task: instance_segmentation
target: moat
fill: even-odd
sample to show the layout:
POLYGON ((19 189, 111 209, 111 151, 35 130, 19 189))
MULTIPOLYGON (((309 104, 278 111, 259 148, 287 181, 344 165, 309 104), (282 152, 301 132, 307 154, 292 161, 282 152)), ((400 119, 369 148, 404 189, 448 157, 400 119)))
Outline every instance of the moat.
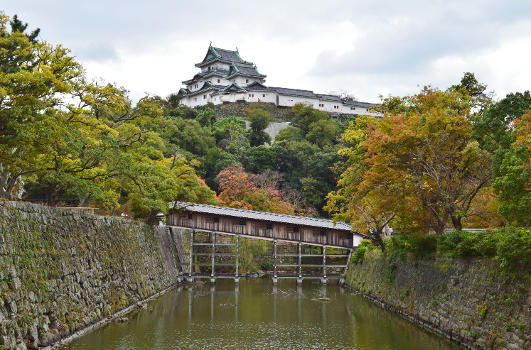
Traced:
POLYGON ((125 323, 111 323, 80 338, 67 345, 63 349, 204 349, 407 349, 457 349, 461 348, 425 331, 410 323, 370 303, 362 297, 335 285, 323 286, 316 282, 306 281, 298 288, 294 280, 282 280, 274 287, 268 278, 254 280, 241 280, 237 288, 232 280, 218 280, 215 285, 208 284, 178 287, 148 304, 147 308, 139 310, 127 315, 128 319, 125 323))

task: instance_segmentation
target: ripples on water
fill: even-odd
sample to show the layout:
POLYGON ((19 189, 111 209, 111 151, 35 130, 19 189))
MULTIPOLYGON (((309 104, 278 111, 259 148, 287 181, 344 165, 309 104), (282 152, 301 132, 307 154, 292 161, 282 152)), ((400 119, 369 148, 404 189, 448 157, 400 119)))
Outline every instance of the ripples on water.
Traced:
POLYGON ((214 287, 208 284, 191 287, 181 287, 150 303, 147 308, 128 315, 128 322, 110 324, 86 335, 69 344, 65 349, 98 349, 102 350, 113 349, 286 349, 434 349, 442 350, 460 348, 424 331, 392 314, 368 303, 365 299, 336 286, 323 286, 307 280, 298 288, 294 280, 280 280, 278 287, 273 287, 270 279, 242 280, 237 288, 232 280, 218 280, 214 287))

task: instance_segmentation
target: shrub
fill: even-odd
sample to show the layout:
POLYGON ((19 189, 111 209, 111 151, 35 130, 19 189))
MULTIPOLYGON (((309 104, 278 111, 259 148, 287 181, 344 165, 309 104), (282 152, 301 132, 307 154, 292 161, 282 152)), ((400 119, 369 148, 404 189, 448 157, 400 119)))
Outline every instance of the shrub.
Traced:
POLYGON ((352 255, 351 259, 351 263, 356 264, 357 264, 363 261, 363 258, 366 251, 370 249, 370 247, 372 244, 371 242, 367 240, 363 240, 357 248, 352 255))
POLYGON ((524 229, 510 227, 497 230, 497 235, 498 241, 496 245, 496 260, 500 261, 501 268, 502 267, 513 271, 518 270, 530 272, 531 268, 531 229, 528 228, 524 229))

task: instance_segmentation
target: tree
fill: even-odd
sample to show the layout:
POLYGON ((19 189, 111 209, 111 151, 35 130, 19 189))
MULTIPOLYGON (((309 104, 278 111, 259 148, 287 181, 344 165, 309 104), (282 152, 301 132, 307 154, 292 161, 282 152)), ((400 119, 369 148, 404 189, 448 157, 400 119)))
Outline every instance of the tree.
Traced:
POLYGON ((216 138, 217 146, 223 150, 234 155, 237 159, 241 159, 243 155, 250 146, 249 140, 247 137, 247 132, 245 126, 245 120, 232 116, 220 119, 215 122, 213 126, 213 133, 216 138))
POLYGON ((169 200, 212 201, 214 193, 203 185, 186 161, 175 154, 165 158, 167 144, 155 130, 163 121, 166 102, 158 97, 147 96, 133 106, 126 90, 112 85, 86 81, 82 68, 66 49, 35 40, 36 35, 22 33, 27 28, 17 19, 12 20, 12 33, 6 30, 8 17, 0 16, 0 196, 9 199, 21 194, 24 182, 28 184, 28 198, 43 195, 52 205, 59 201, 86 204, 92 201, 114 211, 121 205, 130 206, 136 216, 151 218, 158 211, 167 211, 169 200))
POLYGON ((339 150, 339 154, 345 158, 339 168, 343 169, 338 184, 338 189, 328 194, 325 209, 332 214, 335 220, 342 220, 350 222, 356 230, 365 234, 384 251, 383 235, 387 227, 395 217, 399 209, 402 197, 394 183, 396 178, 386 176, 386 172, 380 172, 378 168, 381 164, 374 164, 375 168, 371 170, 371 165, 366 157, 367 151, 366 141, 368 140, 371 125, 387 122, 379 121, 373 118, 358 118, 355 123, 351 123, 342 136, 343 147, 339 150))
POLYGON ((293 114, 293 118, 292 125, 301 129, 305 136, 309 131, 310 125, 311 124, 320 120, 324 120, 328 118, 327 113, 313 109, 310 105, 297 104, 292 108, 293 114))
POLYGON ((527 111, 531 105, 531 97, 528 91, 521 93, 512 93, 491 106, 483 113, 477 116, 473 122, 474 135, 483 149, 493 154, 493 187, 495 192, 499 197, 499 212, 509 224, 522 225, 531 225, 529 211, 531 204, 529 189, 529 170, 527 166, 529 162, 529 150, 525 147, 524 142, 516 142, 519 136, 521 140, 529 136, 529 131, 526 132, 525 123, 527 111))
POLYGON ((262 187, 258 186, 257 181, 258 175, 247 173, 242 167, 236 166, 232 166, 221 171, 216 178, 219 184, 220 191, 219 198, 223 204, 231 207, 270 212, 289 214, 294 214, 294 209, 291 204, 283 200, 283 193, 277 188, 270 185, 272 183, 262 182, 262 187))
POLYGON ((211 128, 215 121, 216 116, 215 114, 215 110, 213 104, 209 103, 196 113, 196 119, 201 125, 206 127, 211 128))
POLYGON ((251 105, 246 109, 247 117, 250 122, 250 131, 249 138, 251 146, 258 146, 262 145, 266 143, 270 143, 271 139, 269 135, 264 131, 267 127, 272 119, 272 116, 270 112, 257 106, 251 105))
POLYGON ((40 32, 40 28, 38 28, 34 29, 31 33, 27 34, 25 32, 28 26, 28 24, 23 22, 19 20, 17 15, 15 14, 10 22, 11 30, 12 33, 19 32, 27 36, 27 37, 31 43, 37 43, 37 38, 40 32))
MULTIPOLYGON (((8 17, 0 14, 0 161, 0 196, 10 199, 17 193, 21 194, 22 176, 51 168, 53 159, 53 146, 59 144, 63 138, 63 133, 71 131, 60 121, 69 120, 65 111, 59 109, 63 96, 75 90, 82 73, 80 65, 69 56, 66 48, 54 47, 42 42, 34 42, 25 34, 18 29, 9 34, 6 27, 8 17)), ((16 21, 14 27, 21 27, 16 21)))
POLYGON ((275 169, 276 163, 276 155, 273 150, 269 146, 261 145, 262 146, 250 147, 244 156, 243 163, 246 170, 255 173, 261 173, 268 169, 271 170, 275 169))
POLYGON ((469 99, 471 104, 471 110, 475 110, 479 114, 492 103, 492 93, 486 93, 487 86, 483 84, 479 83, 474 74, 470 72, 465 72, 463 76, 460 81, 460 83, 452 86, 447 90, 451 92, 454 91, 461 93, 465 97, 469 99))
POLYGON ((336 140, 340 133, 340 129, 338 125, 335 121, 328 119, 321 119, 310 124, 308 128, 308 132, 306 135, 306 139, 321 148, 329 147, 336 143, 336 140))
POLYGON ((462 229, 462 220, 470 215, 471 203, 478 193, 490 180, 490 155, 482 149, 472 135, 472 126, 468 118, 470 105, 460 92, 450 90, 444 91, 424 88, 419 94, 402 98, 389 98, 383 106, 389 108, 390 115, 382 120, 359 119, 356 124, 351 124, 343 136, 343 141, 348 147, 341 148, 340 153, 348 157, 338 185, 338 189, 329 195, 327 207, 338 218, 347 217, 353 219, 354 226, 360 228, 365 227, 371 239, 384 248, 380 235, 392 219, 396 228, 414 231, 432 229, 439 234, 443 233, 450 219, 456 231, 462 229))
POLYGON ((441 234, 450 218, 455 229, 460 230, 462 226, 462 219, 467 216, 472 201, 476 195, 490 180, 490 155, 485 151, 480 149, 478 142, 472 138, 472 126, 468 118, 470 105, 459 92, 434 90, 430 88, 425 88, 422 92, 409 98, 414 108, 406 115, 392 115, 389 119, 390 125, 380 127, 374 126, 370 133, 370 137, 366 142, 369 164, 374 165, 380 163, 386 167, 389 174, 396 173, 401 174, 404 191, 413 196, 422 209, 418 218, 429 218, 428 226, 441 234))
POLYGON ((275 138, 275 142, 288 141, 302 141, 304 138, 304 136, 301 129, 297 127, 291 126, 289 126, 279 131, 278 135, 275 138))

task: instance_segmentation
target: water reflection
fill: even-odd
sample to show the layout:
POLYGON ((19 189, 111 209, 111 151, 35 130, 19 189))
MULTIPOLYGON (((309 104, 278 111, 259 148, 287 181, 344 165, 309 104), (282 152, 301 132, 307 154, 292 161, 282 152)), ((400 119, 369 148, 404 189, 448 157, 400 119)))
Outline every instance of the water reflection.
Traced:
POLYGON ((178 288, 153 302, 145 309, 130 315, 128 322, 121 324, 111 324, 77 340, 66 348, 71 349, 278 349, 456 349, 459 348, 425 332, 397 317, 370 304, 364 299, 336 286, 325 286, 307 281, 297 286, 293 280, 282 280, 276 287, 267 279, 250 281, 241 280, 239 286, 228 280, 218 280, 216 285, 187 286, 178 288))

